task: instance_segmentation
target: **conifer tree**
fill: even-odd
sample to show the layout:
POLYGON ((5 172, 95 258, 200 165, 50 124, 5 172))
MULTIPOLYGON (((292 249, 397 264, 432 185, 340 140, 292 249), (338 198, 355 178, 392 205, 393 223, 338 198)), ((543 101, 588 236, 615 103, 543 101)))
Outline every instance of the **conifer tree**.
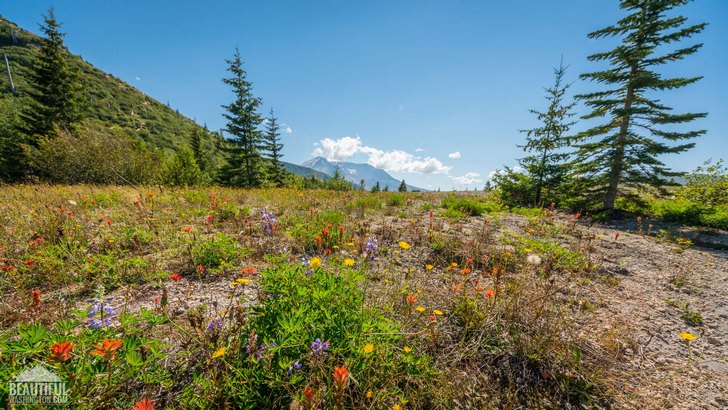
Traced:
POLYGON ((403 179, 400 185, 399 184, 398 191, 401 192, 407 192, 407 186, 404 180, 403 179))
POLYGON ((209 170, 209 162, 207 156, 207 150, 205 147, 204 141, 207 134, 207 130, 202 130, 197 127, 193 131, 191 135, 190 142, 190 146, 195 160, 198 166, 203 173, 207 173, 209 170))
POLYGON ((273 109, 271 109, 263 139, 262 151, 264 156, 268 161, 268 175, 270 179, 275 185, 279 187, 283 186, 285 181, 286 171, 280 159, 282 155, 281 151, 283 146, 280 142, 280 128, 277 117, 274 114, 273 109))
POLYGON ((262 171, 262 162, 259 150, 261 143, 261 133, 258 128, 264 119, 256 112, 262 101, 252 95, 252 83, 246 80, 247 74, 243 66, 237 46, 232 60, 226 60, 231 77, 223 79, 224 83, 231 86, 235 95, 235 99, 231 104, 222 106, 227 112, 222 115, 228 120, 225 130, 233 137, 226 148, 227 154, 227 164, 220 169, 220 181, 226 185, 251 188, 260 186, 263 178, 262 171))
POLYGON ((618 194, 633 196, 636 189, 652 187, 661 193, 672 182, 665 178, 681 175, 671 171, 658 159, 658 155, 684 152, 695 145, 683 141, 702 135, 704 130, 688 131, 665 130, 662 126, 686 123, 705 116, 705 113, 689 113, 677 114, 654 97, 654 93, 686 86, 695 82, 702 77, 676 78, 665 78, 653 68, 681 59, 698 51, 702 44, 667 49, 674 43, 701 32, 707 24, 698 24, 684 27, 687 18, 673 14, 675 8, 687 4, 691 0, 622 0, 619 7, 630 13, 614 25, 590 33, 588 38, 619 37, 622 43, 612 50, 591 55, 588 60, 598 62, 609 62, 611 69, 583 74, 579 77, 605 85, 607 89, 577 96, 592 110, 584 119, 606 118, 606 122, 595 126, 577 135, 578 147, 575 173, 583 184, 582 188, 587 197, 602 199, 604 209, 613 210, 618 194), (682 142, 674 146, 670 142, 682 142))
POLYGON ((31 81, 34 85, 34 89, 30 92, 33 102, 29 108, 24 114, 27 132, 32 135, 48 135, 53 131, 54 127, 65 128, 80 119, 79 104, 80 87, 78 83, 79 75, 77 69, 70 64, 70 56, 64 44, 63 38, 66 34, 61 31, 61 26, 54 16, 54 11, 51 7, 40 28, 44 36, 41 40, 41 46, 38 52, 38 58, 31 72, 31 81))
POLYGON ((522 147, 524 151, 534 153, 518 161, 526 174, 533 180, 534 192, 534 205, 541 205, 544 190, 552 195, 563 183, 569 167, 564 163, 569 155, 562 150, 566 145, 565 135, 575 122, 569 120, 574 114, 572 110, 576 103, 564 103, 565 95, 570 85, 563 82, 566 69, 562 61, 559 67, 554 69, 555 82, 552 87, 546 89, 548 105, 548 109, 544 112, 530 110, 542 124, 538 127, 533 129, 520 131, 527 134, 527 143, 522 147))
POLYGON ((381 192, 381 187, 379 181, 376 181, 375 185, 371 188, 371 193, 376 193, 381 192))

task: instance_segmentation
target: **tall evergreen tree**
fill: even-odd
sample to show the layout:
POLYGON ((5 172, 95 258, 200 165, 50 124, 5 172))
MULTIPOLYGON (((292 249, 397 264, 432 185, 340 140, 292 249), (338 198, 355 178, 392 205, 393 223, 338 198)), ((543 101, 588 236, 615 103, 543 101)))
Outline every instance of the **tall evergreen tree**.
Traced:
POLYGON ((252 95, 252 84, 246 78, 247 74, 243 67, 237 46, 232 60, 226 60, 231 77, 223 79, 224 83, 231 86, 235 95, 235 99, 231 104, 222 106, 227 112, 222 115, 228 120, 225 130, 233 137, 227 149, 227 163, 220 171, 220 179, 223 184, 248 188, 260 186, 263 178, 261 156, 259 150, 261 143, 261 133, 258 128, 264 119, 256 112, 262 101, 252 95))
POLYGON ((538 127, 528 130, 522 130, 526 135, 526 144, 522 148, 527 152, 534 153, 518 161, 526 174, 533 180, 534 192, 534 205, 541 205, 544 191, 553 194, 563 183, 569 167, 564 163, 569 155, 562 150, 566 145, 565 135, 575 122, 569 120, 574 114, 572 110, 576 103, 565 104, 565 94, 571 85, 563 83, 566 70, 562 61, 559 67, 554 69, 555 82, 552 87, 545 89, 547 94, 548 108, 545 112, 530 110, 542 124, 538 127))
POLYGON ((70 64, 70 56, 64 44, 63 39, 65 35, 61 30, 61 26, 55 17, 52 7, 44 18, 44 24, 39 27, 44 35, 38 53, 38 58, 31 72, 31 80, 34 85, 33 89, 30 93, 33 103, 24 114, 27 132, 32 135, 49 135, 55 127, 65 128, 80 119, 80 91, 78 70, 70 64))
POLYGON ((195 161, 202 172, 205 173, 209 172, 209 168, 210 168, 207 154, 207 150, 205 146, 205 140, 207 135, 207 130, 202 130, 196 127, 191 134, 190 143, 191 150, 195 161))
POLYGON ((691 0, 622 0, 619 7, 630 13, 614 25, 590 33, 588 38, 621 37, 621 44, 610 51, 593 54, 587 58, 591 61, 610 63, 611 69, 583 74, 579 77, 607 85, 609 89, 576 96, 593 110, 582 118, 589 119, 606 117, 606 122, 591 128, 577 135, 578 146, 576 174, 583 183, 584 194, 602 199, 604 209, 613 210, 618 194, 632 195, 635 189, 651 187, 662 193, 670 181, 666 178, 681 174, 672 172, 657 157, 662 154, 683 152, 693 147, 695 143, 668 144, 672 142, 688 140, 703 134, 703 130, 682 132, 660 129, 664 125, 683 124, 705 116, 705 112, 677 114, 652 96, 657 92, 686 86, 695 82, 702 77, 678 78, 664 78, 653 68, 681 59, 698 51, 702 43, 665 52, 667 46, 701 32, 706 23, 683 27, 687 19, 682 16, 667 16, 675 8, 687 4, 691 0))
POLYGON ((268 161, 268 175, 271 181, 278 187, 283 186, 285 181, 286 171, 281 161, 283 144, 280 143, 280 128, 277 117, 274 114, 273 109, 271 109, 267 124, 266 130, 263 136, 263 155, 268 161))
POLYGON ((398 191, 401 192, 407 192, 407 186, 404 179, 403 181, 402 179, 400 186, 399 184, 398 191))

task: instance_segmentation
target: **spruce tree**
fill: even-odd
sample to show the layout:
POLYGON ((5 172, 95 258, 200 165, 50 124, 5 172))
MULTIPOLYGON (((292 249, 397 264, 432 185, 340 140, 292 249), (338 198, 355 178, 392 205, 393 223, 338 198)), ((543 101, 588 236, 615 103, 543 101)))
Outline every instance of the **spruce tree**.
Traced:
POLYGON ((399 184, 398 191, 401 192, 407 192, 407 186, 404 180, 403 179, 400 185, 399 184))
POLYGON ((533 181, 534 200, 533 205, 541 205, 544 191, 548 194, 553 195, 563 183, 569 167, 564 163, 569 155, 562 150, 566 145, 565 135, 575 122, 569 120, 574 114, 572 110, 576 103, 565 104, 565 94, 571 85, 563 83, 566 70, 562 61, 559 67, 554 69, 555 82, 551 88, 545 89, 547 94, 548 108, 545 112, 530 110, 542 124, 538 127, 528 130, 522 130, 526 135, 526 144, 522 147, 525 152, 534 153, 518 161, 521 166, 533 181))
POLYGON ((280 128, 277 117, 274 114, 273 109, 271 109, 263 139, 262 151, 264 156, 268 161, 268 175, 270 179, 275 185, 279 187, 283 186, 285 181, 286 171, 281 161, 282 153, 281 153, 283 146, 280 142, 280 128))
POLYGON ((371 188, 371 193, 376 193, 381 192, 381 187, 379 181, 376 181, 375 185, 371 188))
POLYGON ((261 156, 259 150, 261 143, 261 133, 258 128, 264 119, 256 112, 262 101, 252 95, 252 83, 246 80, 247 74, 243 67, 237 46, 232 60, 226 60, 231 77, 223 79, 224 83, 231 86, 235 95, 235 99, 231 104, 222 106, 227 112, 222 115, 228 120, 225 130, 234 137, 225 149, 227 153, 227 164, 220 169, 220 181, 226 185, 250 188, 261 186, 263 175, 261 156))
POLYGON ((608 89, 576 96, 593 110, 583 119, 606 118, 605 122, 576 135, 578 146, 575 172, 581 181, 584 195, 602 200, 604 209, 612 210, 618 195, 633 196, 638 188, 651 188, 664 193, 664 186, 672 184, 667 178, 681 175, 671 171, 658 159, 658 155, 683 152, 693 147, 694 143, 669 144, 673 142, 681 142, 702 135, 705 131, 680 131, 663 129, 663 125, 683 124, 705 116, 705 113, 674 114, 671 108, 654 98, 655 92, 684 87, 697 81, 702 77, 664 78, 653 68, 681 59, 698 51, 702 43, 666 51, 667 47, 702 31, 707 24, 698 24, 685 27, 686 18, 678 15, 668 16, 675 8, 686 4, 691 0, 622 0, 619 7, 630 13, 614 25, 590 33, 588 38, 619 37, 622 43, 613 50, 589 55, 588 60, 598 62, 609 62, 611 69, 583 74, 579 77, 605 85, 608 89))
POLYGON ((65 128, 80 119, 79 106, 80 87, 78 82, 79 76, 77 68, 70 64, 70 55, 64 44, 63 39, 65 35, 61 30, 61 25, 55 18, 52 6, 39 29, 43 34, 36 62, 33 64, 30 79, 34 86, 30 94, 33 102, 25 114, 26 131, 32 135, 48 135, 53 131, 54 127, 65 128))

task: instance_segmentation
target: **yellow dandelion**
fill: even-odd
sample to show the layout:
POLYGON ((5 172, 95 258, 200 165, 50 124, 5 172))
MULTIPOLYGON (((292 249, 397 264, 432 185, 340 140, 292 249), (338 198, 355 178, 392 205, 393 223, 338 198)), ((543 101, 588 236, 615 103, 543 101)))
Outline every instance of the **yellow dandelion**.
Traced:
POLYGON ((439 310, 435 309, 434 311, 433 309, 433 313, 438 316, 442 316, 443 314, 443 312, 439 310))
POLYGON ((364 353, 367 354, 371 353, 374 349, 374 347, 372 344, 368 343, 364 345, 363 350, 364 353))
POLYGON ((250 279, 244 278, 239 278, 230 284, 231 288, 232 287, 239 285, 243 286, 250 282, 250 279))
POLYGON ((403 350, 405 353, 409 353, 413 350, 410 347, 406 346, 403 349, 403 350))
POLYGON ((367 399, 371 399, 373 396, 373 392, 370 390, 369 389, 366 393, 366 397, 367 399))
POLYGON ((226 353, 227 349, 226 347, 221 347, 214 352, 212 356, 213 359, 223 356, 226 353))
POLYGON ((431 264, 427 264, 425 267, 428 271, 433 269, 435 267, 431 264))
POLYGON ((354 259, 348 258, 347 257, 344 261, 344 265, 348 267, 350 267, 354 266, 355 262, 354 259))
POLYGON ((408 243, 404 241, 400 241, 399 244, 400 248, 407 250, 411 248, 411 247, 408 243))
POLYGON ((694 335, 694 334, 686 332, 679 333, 681 338, 688 342, 693 341, 698 337, 694 335))
POLYGON ((383 281, 384 284, 388 284, 389 280, 385 278, 383 281))
POLYGON ((402 410, 402 408, 399 404, 395 404, 392 408, 392 410, 402 410))
POLYGON ((425 311, 425 308, 422 306, 418 306, 414 309, 418 312, 421 313, 425 311))
POLYGON ((311 259, 310 263, 310 267, 313 269, 319 268, 322 264, 322 262, 321 258, 317 257, 315 257, 311 259))

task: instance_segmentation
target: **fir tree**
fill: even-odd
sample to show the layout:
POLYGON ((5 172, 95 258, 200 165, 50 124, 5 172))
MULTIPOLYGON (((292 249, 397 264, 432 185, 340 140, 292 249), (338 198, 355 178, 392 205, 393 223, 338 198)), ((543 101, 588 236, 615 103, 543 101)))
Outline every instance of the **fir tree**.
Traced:
POLYGON ((262 151, 264 156, 268 161, 268 175, 271 181, 278 187, 283 186, 285 181, 286 171, 280 159, 282 156, 281 151, 283 146, 280 142, 280 127, 274 114, 273 109, 271 109, 267 124, 266 132, 264 133, 262 151))
POLYGON ((381 191, 381 187, 379 181, 377 181, 373 187, 371 189, 371 193, 377 193, 381 191))
POLYGON ((222 115, 228 120, 225 131, 232 135, 231 143, 226 149, 228 158, 227 163, 220 171, 220 179, 223 184, 248 188, 259 187, 262 182, 262 163, 259 148, 261 144, 261 132, 257 129, 264 119, 256 112, 262 101, 252 95, 252 84, 246 78, 246 72, 243 68, 239 52, 236 47, 234 56, 232 60, 226 60, 231 77, 223 79, 224 83, 231 86, 235 95, 235 99, 231 104, 222 106, 227 112, 222 115))
POLYGON ((398 191, 401 192, 407 192, 407 186, 404 180, 403 179, 400 185, 399 184, 398 191))
POLYGON ((44 24, 39 27, 43 35, 38 53, 38 58, 31 72, 31 80, 35 88, 30 92, 33 102, 24 116, 27 132, 32 135, 48 135, 53 131, 54 127, 65 128, 80 119, 79 106, 80 87, 78 83, 79 75, 77 69, 70 64, 70 56, 64 44, 63 39, 65 35, 61 30, 61 25, 55 18, 53 8, 49 8, 47 16, 44 16, 44 24))
POLYGON ((202 130, 196 127, 191 134, 190 145, 193 155, 193 157, 201 171, 205 173, 209 171, 209 163, 207 154, 207 150, 205 147, 204 141, 207 134, 207 130, 202 130))
POLYGON ((564 99, 565 95, 570 85, 563 82, 566 69, 562 62, 559 67, 554 69, 555 82, 552 87, 546 89, 548 105, 548 109, 544 112, 530 110, 542 124, 538 127, 533 129, 520 131, 526 133, 526 144, 522 147, 525 152, 534 153, 518 161, 521 166, 533 181, 534 199, 533 205, 541 205, 544 191, 552 195, 563 183, 569 167, 564 163, 569 155, 562 150, 566 145, 565 135, 574 123, 568 120, 575 114, 571 111, 576 103, 565 104, 564 99))
POLYGON ((687 19, 681 16, 667 16, 675 8, 687 4, 690 0, 621 0, 620 7, 630 13, 614 25, 590 33, 588 38, 621 37, 621 44, 611 51, 593 54, 587 59, 598 62, 605 61, 611 63, 611 69, 584 74, 580 77, 606 85, 608 89, 578 96, 593 111, 582 118, 589 119, 606 117, 606 122, 591 128, 577 135, 578 147, 575 173, 583 184, 582 189, 587 196, 601 198, 605 209, 613 210, 618 194, 630 195, 640 188, 652 187, 661 193, 672 182, 666 178, 680 175, 666 167, 657 157, 662 154, 683 152, 693 147, 695 143, 668 144, 690 139, 703 134, 703 130, 682 132, 662 129, 663 125, 683 124, 705 116, 705 112, 677 114, 652 96, 656 92, 683 87, 695 82, 702 77, 680 78, 664 78, 652 68, 681 59, 698 51, 702 43, 663 52, 671 44, 701 32, 707 24, 700 24, 683 27, 687 19))

